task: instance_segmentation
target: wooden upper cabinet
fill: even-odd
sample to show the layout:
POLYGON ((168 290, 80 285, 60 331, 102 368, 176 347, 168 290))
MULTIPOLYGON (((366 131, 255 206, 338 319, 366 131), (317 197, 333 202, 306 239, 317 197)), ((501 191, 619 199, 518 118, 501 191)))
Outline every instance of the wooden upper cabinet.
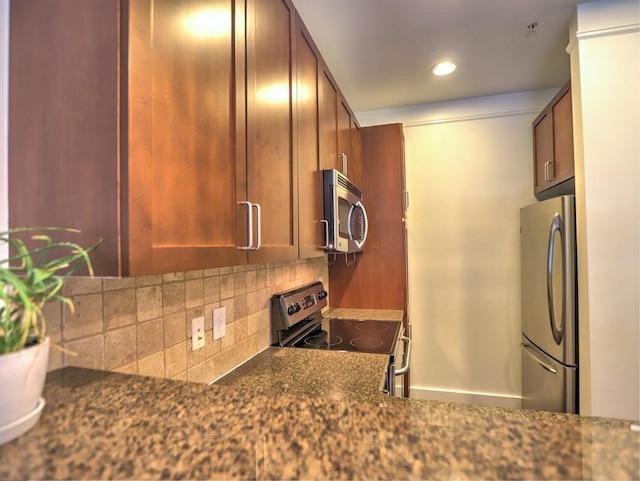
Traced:
POLYGON ((534 152, 534 194, 540 199, 573 192, 574 164, 571 86, 569 81, 565 85, 533 122, 534 152))
POLYGON ((244 197, 244 105, 238 92, 243 92, 244 46, 235 41, 244 37, 233 0, 141 0, 116 2, 106 0, 51 2, 44 0, 11 3, 10 130, 10 225, 15 226, 56 225, 80 229, 83 245, 102 237, 103 243, 92 255, 96 274, 109 276, 150 274, 246 262, 246 253, 240 250, 242 229, 237 227, 236 202, 244 197), (221 17, 226 27, 214 34, 196 29, 212 11, 221 17))
POLYGON ((296 105, 298 130, 296 139, 298 159, 299 213, 299 258, 318 257, 324 255, 325 232, 324 225, 321 221, 324 217, 322 197, 323 193, 323 182, 319 159, 319 125, 318 80, 319 67, 321 63, 318 52, 308 32, 300 19, 296 16, 296 72, 297 100, 296 105))
POLYGON ((352 152, 352 147, 351 145, 352 139, 351 135, 352 119, 351 113, 348 106, 344 100, 340 97, 339 99, 338 112, 338 132, 338 153, 340 170, 348 177, 352 180, 350 175, 349 162, 351 160, 352 152))
POLYGON ((362 155, 362 133, 361 129, 356 123, 355 119, 352 119, 351 132, 351 155, 349 158, 349 179, 358 187, 361 183, 364 169, 362 155))
POLYGON ((323 64, 318 77, 319 101, 319 143, 320 169, 336 169, 341 171, 342 167, 342 163, 338 156, 338 90, 326 66, 323 64))
POLYGON ((260 230, 260 249, 249 251, 249 263, 296 259, 298 255, 298 208, 297 153, 293 142, 297 134, 295 102, 294 66, 295 10, 289 0, 250 0, 247 5, 247 200, 259 206, 260 225, 255 227, 255 238, 260 230))

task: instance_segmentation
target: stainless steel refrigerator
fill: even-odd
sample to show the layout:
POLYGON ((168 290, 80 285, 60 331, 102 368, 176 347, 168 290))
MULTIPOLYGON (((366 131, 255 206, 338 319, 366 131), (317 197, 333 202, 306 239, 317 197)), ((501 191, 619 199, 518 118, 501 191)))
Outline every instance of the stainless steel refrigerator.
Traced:
POLYGON ((550 199, 522 208, 520 213, 521 225, 522 312, 522 408, 559 412, 578 413, 577 287, 575 227, 575 200, 573 194, 550 199))

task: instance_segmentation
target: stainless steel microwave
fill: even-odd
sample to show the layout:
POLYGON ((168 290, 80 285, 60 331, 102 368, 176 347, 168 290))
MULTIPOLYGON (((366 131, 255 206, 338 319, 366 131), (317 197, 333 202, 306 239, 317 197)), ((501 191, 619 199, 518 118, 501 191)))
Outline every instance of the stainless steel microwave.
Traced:
POLYGON ((368 221, 366 211, 362 201, 362 193, 356 186, 352 184, 346 176, 334 169, 323 170, 324 211, 325 239, 325 250, 328 252, 353 253, 362 251, 367 238, 368 228, 368 221))

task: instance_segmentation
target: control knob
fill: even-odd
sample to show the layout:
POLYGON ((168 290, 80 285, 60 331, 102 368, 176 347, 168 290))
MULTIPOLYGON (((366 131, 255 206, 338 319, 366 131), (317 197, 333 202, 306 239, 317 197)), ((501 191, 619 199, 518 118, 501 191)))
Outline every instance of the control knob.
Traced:
POLYGON ((318 293, 318 299, 321 300, 327 297, 328 295, 327 291, 323 290, 318 293))
POLYGON ((301 309, 300 305, 298 303, 294 303, 288 307, 287 312, 290 315, 292 315, 300 311, 301 309))

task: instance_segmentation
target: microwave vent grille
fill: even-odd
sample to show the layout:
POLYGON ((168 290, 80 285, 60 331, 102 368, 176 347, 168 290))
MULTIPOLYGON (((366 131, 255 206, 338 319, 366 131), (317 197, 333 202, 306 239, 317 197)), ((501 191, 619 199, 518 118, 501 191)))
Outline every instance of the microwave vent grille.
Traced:
POLYGON ((351 192, 360 198, 362 198, 362 194, 360 190, 348 180, 345 176, 341 175, 338 175, 336 179, 337 184, 343 187, 351 192))

